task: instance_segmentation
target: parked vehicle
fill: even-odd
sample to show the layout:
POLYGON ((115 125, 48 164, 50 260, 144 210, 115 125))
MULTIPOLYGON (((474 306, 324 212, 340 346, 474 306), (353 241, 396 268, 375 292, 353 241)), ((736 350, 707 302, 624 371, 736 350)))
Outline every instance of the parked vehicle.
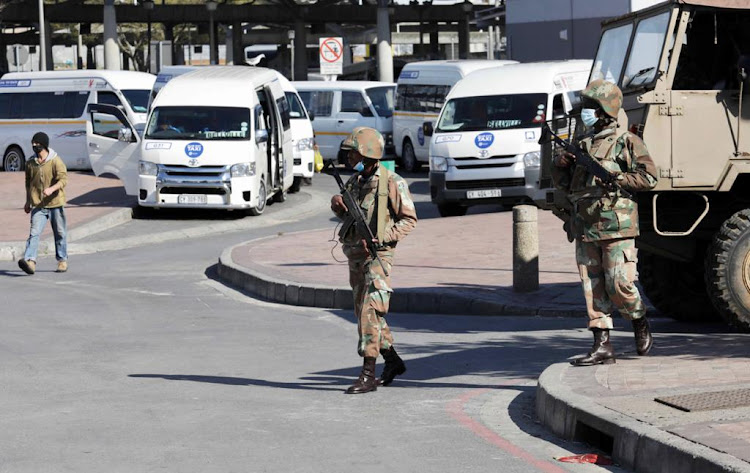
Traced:
MULTIPOLYGON (((142 72, 124 71, 75 70, 7 73, 0 79, 0 150, 2 154, 2 169, 6 171, 23 171, 26 161, 33 153, 29 139, 36 131, 43 131, 50 136, 51 144, 71 170, 91 170, 86 142, 86 108, 88 104, 101 103, 119 107, 136 129, 143 129, 147 116, 148 98, 156 77, 142 72)), ((101 128, 108 125, 116 136, 120 122, 100 123, 101 128)))
POLYGON ((437 204, 441 216, 464 215, 469 206, 492 203, 511 204, 532 200, 538 191, 540 156, 539 138, 542 123, 547 119, 566 115, 571 107, 567 93, 585 88, 592 62, 588 60, 570 60, 520 64, 476 71, 457 83, 449 94, 433 132, 433 122, 425 123, 425 135, 431 136, 429 181, 432 201, 437 204))
POLYGON ((304 103, 307 110, 314 116, 313 127, 321 155, 327 160, 337 159, 343 163, 345 159, 339 159, 339 146, 355 127, 364 126, 375 128, 382 133, 386 143, 385 156, 393 156, 392 124, 395 84, 371 81, 343 81, 323 82, 319 81, 303 82, 292 82, 304 103))
POLYGON ((234 209, 245 209, 255 216, 264 212, 268 200, 284 201, 293 181, 293 155, 291 141, 291 125, 289 104, 275 72, 264 68, 222 66, 203 68, 180 76, 168 82, 154 100, 144 135, 140 138, 117 107, 93 104, 89 106, 91 131, 89 141, 98 152, 91 155, 92 167, 97 174, 112 173, 122 179, 128 194, 137 195, 139 205, 150 207, 180 207, 234 209), (97 130, 98 116, 119 120, 124 126, 115 137, 97 130))
MULTIPOLYGON (((302 180, 312 178, 314 172, 313 167, 314 155, 313 144, 314 136, 311 122, 313 118, 306 109, 292 83, 278 71, 274 71, 285 93, 290 108, 291 132, 294 157, 293 165, 294 181, 291 189, 292 193, 298 191, 302 180)), ((162 88, 172 79, 181 75, 207 67, 205 66, 167 66, 162 68, 154 84, 150 97, 149 107, 162 88)))
POLYGON ((429 139, 423 135, 422 124, 426 121, 434 121, 438 116, 447 96, 454 84, 474 71, 517 63, 517 61, 499 60, 437 60, 413 62, 405 65, 400 74, 397 81, 396 102, 393 121, 393 131, 395 151, 401 166, 408 171, 418 170, 422 163, 428 162, 429 152, 429 139))

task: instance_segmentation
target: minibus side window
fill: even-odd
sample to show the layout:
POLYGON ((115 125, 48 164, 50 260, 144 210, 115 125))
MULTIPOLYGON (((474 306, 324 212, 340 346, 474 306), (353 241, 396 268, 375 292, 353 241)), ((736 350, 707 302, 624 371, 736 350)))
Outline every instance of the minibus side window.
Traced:
POLYGON ((118 97, 113 92, 103 91, 98 91, 97 103, 115 106, 122 107, 122 103, 118 97))
POLYGON ((2 93, 4 94, 0 94, 0 119, 6 119, 11 118, 11 102, 14 94, 6 93, 2 93))
POLYGON ((291 126, 290 121, 290 113, 289 104, 287 101, 286 97, 281 97, 276 101, 279 112, 280 112, 282 124, 284 130, 289 130, 291 126))
POLYGON ((330 117, 332 111, 333 95, 333 91, 299 91, 299 94, 307 110, 311 111, 315 117, 330 117))
POLYGON ((365 116, 372 116, 372 113, 364 98, 360 92, 343 91, 342 95, 341 112, 348 112, 359 113, 365 116))
POLYGON ((447 85, 437 86, 436 91, 434 112, 439 113, 445 103, 445 99, 449 92, 450 92, 451 86, 447 85))

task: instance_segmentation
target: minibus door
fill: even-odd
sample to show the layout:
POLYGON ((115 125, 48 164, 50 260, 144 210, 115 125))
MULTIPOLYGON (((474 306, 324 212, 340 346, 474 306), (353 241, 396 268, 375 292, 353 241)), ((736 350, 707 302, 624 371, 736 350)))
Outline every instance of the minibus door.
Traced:
POLYGON ((140 137, 122 110, 112 105, 96 104, 89 104, 87 111, 87 143, 89 158, 92 169, 97 176, 105 174, 113 174, 121 180, 128 195, 137 195, 138 187, 138 161, 140 157, 140 137))

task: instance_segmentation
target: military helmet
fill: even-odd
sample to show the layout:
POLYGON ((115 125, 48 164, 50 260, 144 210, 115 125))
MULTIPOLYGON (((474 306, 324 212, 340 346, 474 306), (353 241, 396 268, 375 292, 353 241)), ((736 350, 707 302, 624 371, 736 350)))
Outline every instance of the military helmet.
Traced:
POLYGON ((611 82, 601 79, 597 79, 589 83, 587 87, 582 91, 581 96, 592 100, 598 104, 604 111, 608 115, 613 118, 616 118, 622 106, 623 100, 623 94, 617 85, 611 82))
POLYGON ((371 159, 379 160, 383 157, 383 153, 385 145, 384 139, 379 131, 369 127, 356 127, 348 137, 341 144, 340 149, 345 150, 354 150, 360 153, 363 157, 371 159))

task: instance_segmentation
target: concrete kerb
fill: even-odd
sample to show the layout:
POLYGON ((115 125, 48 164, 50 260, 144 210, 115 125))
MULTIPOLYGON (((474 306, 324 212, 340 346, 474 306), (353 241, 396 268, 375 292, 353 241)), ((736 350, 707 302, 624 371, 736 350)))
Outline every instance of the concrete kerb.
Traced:
MULTIPOLYGON (((68 231, 68 242, 70 243, 109 229, 132 220, 133 208, 129 207, 125 207, 116 210, 82 225, 73 228, 68 231)), ((25 241, 13 241, 11 242, 0 242, 0 261, 13 261, 22 258, 26 245, 25 241)), ((39 242, 38 254, 43 256, 54 255, 55 250, 53 238, 50 236, 39 242)), ((69 253, 74 253, 69 247, 69 253)))
MULTIPOLYGON (((257 270, 236 264, 231 256, 235 248, 248 245, 272 238, 277 236, 269 236, 241 243, 225 249, 219 257, 217 269, 217 276, 226 283, 268 301, 291 305, 349 310, 353 308, 352 292, 351 288, 304 283, 276 278, 257 270)), ((447 292, 436 289, 396 289, 391 300, 391 312, 457 315, 485 315, 489 316, 508 315, 519 315, 553 317, 582 317, 586 315, 585 310, 543 308, 511 305, 474 296, 447 292)))
POLYGON ((549 366, 539 378, 536 396, 536 414, 539 420, 556 435, 568 440, 575 440, 582 424, 613 438, 612 459, 621 465, 638 473, 662 473, 674 471, 693 473, 750 472, 750 465, 732 456, 690 441, 597 404, 589 398, 575 393, 561 381, 568 365, 561 363, 549 366))

